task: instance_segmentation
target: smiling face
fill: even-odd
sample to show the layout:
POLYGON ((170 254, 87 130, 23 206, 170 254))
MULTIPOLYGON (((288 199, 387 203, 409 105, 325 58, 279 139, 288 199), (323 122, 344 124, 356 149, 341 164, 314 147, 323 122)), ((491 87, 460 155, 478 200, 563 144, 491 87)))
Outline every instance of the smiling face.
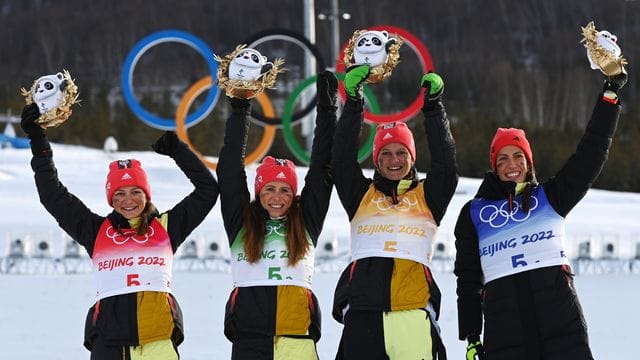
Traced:
POLYGON ((495 171, 500 180, 505 181, 510 181, 518 183, 525 182, 529 169, 529 166, 524 151, 518 147, 513 145, 508 145, 500 149, 496 157, 496 167, 495 171))
POLYGON ((146 205, 147 201, 147 197, 143 189, 137 186, 126 186, 117 189, 112 196, 112 205, 115 210, 127 219, 139 217, 146 205))
POLYGON ((292 188, 288 183, 280 181, 273 181, 266 184, 260 191, 259 196, 260 204, 268 213, 271 218, 280 218, 286 215, 292 203, 294 195, 292 188))
POLYGON ((380 150, 378 157, 378 170, 381 175, 390 180, 400 180, 406 177, 412 169, 414 162, 408 149, 403 145, 399 143, 389 143, 380 150))

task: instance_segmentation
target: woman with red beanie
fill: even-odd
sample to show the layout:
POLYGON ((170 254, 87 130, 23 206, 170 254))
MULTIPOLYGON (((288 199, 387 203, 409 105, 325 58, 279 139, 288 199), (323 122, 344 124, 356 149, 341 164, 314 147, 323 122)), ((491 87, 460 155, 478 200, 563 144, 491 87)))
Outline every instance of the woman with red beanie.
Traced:
POLYGON ((413 135, 405 123, 399 122, 379 125, 374 138, 373 159, 375 170, 373 179, 365 177, 357 159, 358 139, 363 119, 363 102, 360 92, 360 84, 368 77, 369 69, 366 64, 348 70, 345 79, 345 86, 348 97, 338 124, 334 141, 332 169, 336 188, 351 224, 351 262, 341 275, 335 293, 332 317, 345 325, 336 359, 445 359, 446 355, 436 322, 440 309, 440 294, 429 267, 438 228, 457 185, 457 167, 455 155, 455 145, 441 98, 444 86, 442 79, 435 72, 424 75, 421 85, 425 88, 423 109, 425 130, 431 157, 431 169, 426 178, 420 180, 415 167, 416 153, 413 135))
POLYGON ((329 205, 332 186, 330 171, 331 152, 336 118, 336 102, 337 80, 329 71, 318 75, 317 84, 318 108, 309 168, 303 188, 299 194, 295 164, 289 160, 266 157, 256 171, 254 186, 255 199, 251 200, 247 184, 244 161, 251 103, 246 99, 230 98, 232 110, 226 125, 223 147, 219 155, 217 173, 220 184, 221 210, 231 249, 231 269, 234 286, 226 307, 224 333, 232 343, 232 359, 249 360, 293 359, 314 360, 318 358, 315 345, 320 337, 320 308, 311 288, 314 266, 314 251, 329 205))
POLYGON ((608 152, 621 110, 618 94, 621 87, 626 83, 627 75, 623 73, 605 80, 604 90, 599 96, 589 122, 575 152, 555 176, 542 183, 536 181, 533 154, 523 129, 499 128, 492 141, 489 153, 491 171, 487 172, 476 196, 461 209, 455 229, 457 255, 454 269, 457 279, 459 339, 468 341, 467 359, 512 360, 548 360, 593 359, 588 343, 587 326, 576 294, 563 240, 565 236, 564 220, 572 208, 581 200, 598 176, 608 156, 608 152), (484 320, 484 345, 480 340, 484 320))
POLYGON ((171 293, 172 260, 176 249, 203 220, 215 204, 218 194, 218 186, 211 173, 191 150, 171 132, 167 132, 151 146, 157 152, 171 157, 195 187, 194 191, 168 211, 160 213, 151 202, 152 194, 146 173, 137 159, 116 160, 110 164, 105 186, 106 200, 113 210, 108 216, 101 216, 92 212, 59 181, 53 160, 52 151, 44 131, 35 121, 41 116, 35 103, 23 109, 21 126, 30 139, 33 156, 31 164, 41 202, 65 232, 86 249, 93 264, 97 288, 97 301, 89 310, 86 318, 84 346, 91 351, 91 360, 138 359, 179 359, 178 346, 184 339, 181 309, 171 293))

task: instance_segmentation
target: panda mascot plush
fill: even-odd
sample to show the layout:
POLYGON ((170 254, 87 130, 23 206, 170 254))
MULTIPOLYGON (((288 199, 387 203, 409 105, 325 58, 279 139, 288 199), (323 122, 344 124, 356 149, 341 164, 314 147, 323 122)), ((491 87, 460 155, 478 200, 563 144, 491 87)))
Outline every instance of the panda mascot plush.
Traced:
POLYGON ((254 81, 271 69, 272 64, 267 61, 267 57, 260 54, 256 49, 246 48, 233 59, 229 65, 228 77, 232 80, 241 80, 254 81))
POLYGON ((580 41, 583 42, 587 52, 587 56, 592 69, 598 69, 604 74, 608 76, 612 76, 620 74, 623 70, 624 65, 628 63, 622 56, 622 51, 617 42, 617 37, 606 30, 597 31, 593 21, 582 28, 583 39, 580 41))
POLYGON ((67 70, 54 74, 42 76, 35 80, 30 90, 21 89, 21 92, 24 97, 27 104, 36 103, 40 112, 41 116, 36 122, 45 127, 55 127, 66 121, 71 114, 71 105, 77 103, 77 87, 67 70))
POLYGON ((390 47, 397 42, 394 38, 389 38, 387 31, 366 31, 357 38, 354 50, 354 64, 357 65, 367 64, 371 67, 375 67, 384 64, 387 59, 390 47))
POLYGON ((232 53, 227 55, 223 58, 216 55, 215 58, 219 65, 217 73, 217 82, 220 88, 225 90, 227 96, 231 97, 249 99, 258 96, 265 88, 275 89, 276 78, 277 74, 284 71, 282 67, 284 60, 276 58, 273 62, 269 62, 266 57, 256 50, 251 48, 246 48, 246 45, 239 45, 232 53))
POLYGON ((67 85, 67 82, 61 72, 59 72, 54 75, 46 75, 36 80, 36 87, 33 94, 33 101, 37 104, 41 114, 45 113, 60 105, 62 103, 64 96, 64 91, 67 85))
POLYGON ((368 83, 379 83, 388 77, 399 61, 399 49, 402 44, 402 39, 396 37, 390 36, 388 32, 384 30, 380 31, 376 30, 356 30, 349 42, 345 50, 344 63, 347 68, 357 65, 362 65, 367 64, 370 68, 370 74, 366 81, 368 83))

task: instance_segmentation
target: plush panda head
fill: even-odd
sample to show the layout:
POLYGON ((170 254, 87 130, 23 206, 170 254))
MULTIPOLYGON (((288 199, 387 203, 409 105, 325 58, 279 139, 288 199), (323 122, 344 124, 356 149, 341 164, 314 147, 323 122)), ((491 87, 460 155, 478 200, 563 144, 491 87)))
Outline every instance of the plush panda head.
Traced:
POLYGON ((357 65, 367 64, 372 67, 373 67, 383 64, 386 60, 388 50, 386 45, 390 41, 387 31, 375 31, 371 30, 363 33, 357 38, 354 48, 354 63, 357 65))
POLYGON ((62 73, 59 72, 53 75, 47 75, 40 78, 36 81, 36 85, 33 91, 33 100, 38 105, 41 115, 57 107, 62 103, 64 96, 64 91, 67 85, 67 83, 62 73))
POLYGON ((229 71, 228 78, 232 80, 243 80, 252 81, 258 79, 263 72, 263 67, 268 64, 266 56, 262 56, 257 50, 249 48, 244 49, 233 59, 229 65, 229 71))

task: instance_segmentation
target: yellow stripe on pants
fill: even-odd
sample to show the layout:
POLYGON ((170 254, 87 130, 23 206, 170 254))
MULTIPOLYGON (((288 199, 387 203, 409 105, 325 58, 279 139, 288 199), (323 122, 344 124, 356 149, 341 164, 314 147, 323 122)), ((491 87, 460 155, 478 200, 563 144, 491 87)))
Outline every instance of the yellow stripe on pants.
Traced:
POLYGON ((298 338, 294 338, 282 336, 276 336, 274 339, 274 360, 288 360, 292 359, 301 360, 318 360, 318 356, 316 350, 315 343, 312 339, 298 338))
POLYGON ((178 356, 171 340, 169 339, 156 341, 140 346, 134 346, 130 347, 131 360, 178 360, 178 356))
POLYGON ((409 310, 387 312, 383 313, 383 323, 385 346, 386 352, 390 360, 413 359, 432 360, 432 350, 431 325, 428 313, 424 310, 415 309, 409 310))

